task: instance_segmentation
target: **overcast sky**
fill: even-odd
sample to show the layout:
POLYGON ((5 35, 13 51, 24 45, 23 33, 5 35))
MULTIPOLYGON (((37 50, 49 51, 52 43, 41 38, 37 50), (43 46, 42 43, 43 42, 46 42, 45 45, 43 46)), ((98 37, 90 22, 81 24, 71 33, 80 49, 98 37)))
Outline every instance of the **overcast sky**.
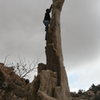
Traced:
MULTIPOLYGON (((68 74, 70 89, 74 91, 80 89, 87 89, 92 83, 99 84, 100 82, 100 77, 99 79, 100 73, 100 0, 65 0, 65 3, 62 12, 61 20, 62 32, 62 43, 64 59, 64 63, 68 74)), ((45 11, 45 9, 49 7, 51 3, 51 0, 0 0, 0 61, 3 62, 6 56, 8 56, 7 63, 17 62, 18 56, 22 56, 22 59, 25 58, 31 61, 31 60, 38 59, 40 63, 41 62, 45 62, 45 49, 44 51, 45 43, 45 32, 43 23, 42 23, 45 11)))

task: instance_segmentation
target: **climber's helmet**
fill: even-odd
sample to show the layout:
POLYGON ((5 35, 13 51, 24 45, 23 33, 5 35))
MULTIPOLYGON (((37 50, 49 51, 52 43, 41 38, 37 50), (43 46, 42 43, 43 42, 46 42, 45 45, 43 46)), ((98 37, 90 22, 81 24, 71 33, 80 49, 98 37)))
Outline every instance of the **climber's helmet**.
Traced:
POLYGON ((46 9, 46 12, 50 12, 50 10, 48 9, 46 9))

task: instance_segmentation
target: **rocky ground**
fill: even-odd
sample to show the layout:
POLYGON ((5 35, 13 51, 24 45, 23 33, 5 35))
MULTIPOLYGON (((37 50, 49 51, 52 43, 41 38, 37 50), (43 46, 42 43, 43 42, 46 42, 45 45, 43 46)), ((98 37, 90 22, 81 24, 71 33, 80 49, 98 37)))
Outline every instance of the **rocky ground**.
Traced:
MULTIPOLYGON (((37 94, 36 94, 39 87, 39 84, 36 83, 39 83, 39 76, 35 77, 33 82, 31 83, 30 84, 28 79, 25 79, 19 77, 19 76, 15 74, 13 70, 14 70, 13 67, 9 67, 11 68, 4 66, 4 64, 0 63, 0 100, 36 100, 37 98, 37 94)), ((79 90, 78 93, 74 92, 71 92, 72 100, 100 100, 100 85, 95 86, 94 83, 87 91, 79 90)))
POLYGON ((0 63, 0 100, 35 100, 32 98, 35 98, 35 93, 34 95, 32 94, 36 92, 33 91, 36 91, 36 88, 34 90, 34 87, 39 87, 37 85, 37 84, 34 83, 38 80, 33 79, 35 80, 31 83, 30 84, 28 79, 25 79, 19 77, 19 76, 15 74, 12 67, 9 68, 9 67, 4 66, 4 64, 0 63), (36 86, 34 86, 35 84, 36 86))
POLYGON ((79 90, 78 93, 74 92, 71 92, 72 100, 100 100, 100 85, 95 86, 93 83, 92 85, 87 91, 79 90))

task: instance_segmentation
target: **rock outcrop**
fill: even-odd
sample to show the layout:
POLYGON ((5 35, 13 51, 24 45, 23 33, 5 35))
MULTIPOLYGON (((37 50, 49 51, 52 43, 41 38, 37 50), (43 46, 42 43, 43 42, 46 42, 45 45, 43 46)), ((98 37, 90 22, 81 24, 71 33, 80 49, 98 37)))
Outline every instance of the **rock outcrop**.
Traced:
POLYGON ((0 100, 27 100, 27 93, 28 95, 27 90, 27 88, 28 84, 24 81, 26 80, 19 77, 19 76, 15 74, 12 68, 7 68, 9 67, 4 66, 4 64, 0 63, 0 100))
MULTIPOLYGON (((68 83, 67 77, 65 69, 63 62, 62 48, 61 45, 61 36, 60 21, 60 16, 62 9, 62 5, 63 7, 64 0, 53 0, 52 11, 52 16, 50 25, 48 30, 46 34, 46 45, 45 49, 46 53, 46 58, 47 62, 46 67, 47 70, 51 70, 52 72, 56 72, 57 76, 57 83, 56 85, 52 91, 54 90, 53 96, 58 100, 70 100, 70 95, 68 83)), ((48 95, 49 95, 49 93, 45 93, 48 95)), ((43 90, 42 92, 44 92, 43 90)))
POLYGON ((78 93, 74 92, 71 92, 72 100, 100 100, 100 84, 96 86, 96 85, 93 84, 87 91, 79 90, 78 93))

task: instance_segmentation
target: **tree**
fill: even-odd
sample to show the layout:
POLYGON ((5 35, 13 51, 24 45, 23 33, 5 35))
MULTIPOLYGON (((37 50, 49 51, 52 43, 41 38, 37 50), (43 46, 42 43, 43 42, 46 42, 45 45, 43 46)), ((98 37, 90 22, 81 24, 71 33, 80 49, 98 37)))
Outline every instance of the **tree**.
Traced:
POLYGON ((39 60, 35 61, 27 62, 20 57, 18 57, 18 60, 16 64, 12 63, 10 64, 6 64, 6 66, 8 66, 12 68, 16 74, 22 78, 24 78, 28 77, 30 73, 36 70, 38 61, 39 60))
POLYGON ((82 95, 84 91, 81 89, 79 89, 78 94, 81 95, 82 95))

